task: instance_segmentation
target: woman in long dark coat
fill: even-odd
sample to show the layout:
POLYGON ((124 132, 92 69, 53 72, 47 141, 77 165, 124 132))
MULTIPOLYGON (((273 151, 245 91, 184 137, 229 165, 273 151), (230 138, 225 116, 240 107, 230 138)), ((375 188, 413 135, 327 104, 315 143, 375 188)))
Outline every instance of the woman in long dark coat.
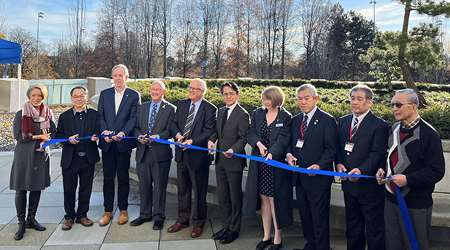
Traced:
POLYGON ((10 180, 10 189, 16 191, 15 202, 19 227, 14 237, 17 240, 21 240, 25 232, 25 228, 33 228, 39 231, 43 231, 47 229, 37 222, 35 218, 40 198, 41 191, 50 185, 49 156, 45 149, 41 147, 43 142, 49 140, 56 130, 52 112, 46 104, 42 103, 49 93, 44 85, 33 85, 27 91, 28 102, 25 103, 22 109, 16 113, 13 126, 14 136, 17 142, 14 152, 14 158, 11 171, 10 180), (29 193, 28 200, 28 213, 25 221, 27 198, 27 192, 29 193))
MULTIPOLYGON (((258 209, 260 204, 264 233, 264 238, 257 244, 256 249, 261 250, 270 245, 268 249, 275 250, 280 249, 282 245, 281 232, 282 228, 292 223, 292 185, 290 172, 261 163, 252 161, 249 168, 244 199, 244 214, 253 213, 258 209), (271 232, 272 222, 275 230, 274 239, 271 239, 271 232)), ((287 147, 289 143, 290 135, 291 114, 286 111, 282 106, 284 102, 284 94, 280 88, 275 86, 270 86, 263 90, 261 98, 262 99, 263 108, 255 109, 252 115, 250 128, 248 132, 248 143, 253 147, 252 151, 252 155, 260 156, 279 161, 284 161, 287 147)))

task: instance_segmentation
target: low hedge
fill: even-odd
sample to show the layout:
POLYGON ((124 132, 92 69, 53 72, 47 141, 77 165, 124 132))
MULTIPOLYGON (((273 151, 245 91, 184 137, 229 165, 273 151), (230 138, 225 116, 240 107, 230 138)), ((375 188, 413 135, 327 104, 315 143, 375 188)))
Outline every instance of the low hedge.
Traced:
MULTIPOLYGON (((429 89, 423 89, 424 95, 428 103, 427 107, 420 109, 420 113, 422 117, 436 128, 444 139, 450 139, 450 91, 437 90, 431 91, 432 87, 426 85, 429 89)), ((260 94, 264 87, 272 84, 281 86, 286 95, 286 102, 283 106, 293 114, 300 113, 296 103, 295 90, 300 84, 293 86, 288 86, 276 83, 282 82, 286 83, 287 81, 262 80, 259 84, 247 85, 249 80, 246 80, 246 84, 242 84, 238 81, 241 87, 240 104, 250 112, 261 105, 260 94)), ((323 87, 323 85, 315 84, 318 89, 321 100, 319 103, 319 107, 336 117, 342 116, 350 112, 348 93, 349 88, 355 84, 351 83, 345 88, 339 85, 339 88, 323 87)), ((383 89, 374 89, 375 94, 374 103, 372 109, 374 113, 388 121, 393 122, 394 118, 389 104, 393 94, 383 89)), ((166 96, 167 100, 174 103, 179 100, 187 98, 187 91, 188 81, 184 80, 176 81, 170 80, 166 82, 168 89, 166 96)), ((223 106, 223 102, 219 87, 224 80, 210 80, 208 83, 208 90, 205 97, 214 104, 219 107, 223 106)), ((142 94, 142 101, 147 101, 151 99, 148 93, 150 81, 139 81, 137 82, 130 82, 128 85, 142 94)), ((251 81, 257 83, 255 79, 251 81)), ((305 83, 310 81, 302 81, 305 83)))

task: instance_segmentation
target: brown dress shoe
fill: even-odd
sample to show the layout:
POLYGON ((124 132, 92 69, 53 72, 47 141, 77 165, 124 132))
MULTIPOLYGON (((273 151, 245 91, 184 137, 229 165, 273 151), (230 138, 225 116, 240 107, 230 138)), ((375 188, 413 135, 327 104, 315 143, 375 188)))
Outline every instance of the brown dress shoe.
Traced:
POLYGON ((200 237, 203 231, 203 227, 195 226, 194 225, 192 229, 191 236, 192 238, 196 238, 200 237))
POLYGON ((174 233, 179 231, 184 228, 188 227, 188 225, 182 224, 178 222, 176 222, 176 223, 170 226, 167 230, 168 233, 174 233))
POLYGON ((66 231, 71 229, 74 223, 75 222, 71 219, 64 219, 63 225, 62 226, 62 230, 66 231))
POLYGON ((113 217, 111 212, 105 212, 102 217, 99 221, 99 225, 101 226, 105 226, 109 224, 112 219, 112 217, 113 217))
POLYGON ((119 219, 118 220, 118 224, 121 225, 126 224, 128 221, 128 215, 127 210, 124 210, 120 211, 119 219))
POLYGON ((83 218, 78 219, 77 218, 76 223, 78 223, 86 227, 89 227, 93 225, 93 221, 91 220, 87 217, 83 217, 83 218))

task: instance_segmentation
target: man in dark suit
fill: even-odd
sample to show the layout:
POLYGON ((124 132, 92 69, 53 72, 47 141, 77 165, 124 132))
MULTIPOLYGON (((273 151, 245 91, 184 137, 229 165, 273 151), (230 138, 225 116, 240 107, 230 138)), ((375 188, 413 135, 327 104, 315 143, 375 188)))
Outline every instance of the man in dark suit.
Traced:
POLYGON ((87 89, 81 86, 77 86, 70 91, 73 107, 60 115, 58 122, 56 138, 70 138, 69 142, 63 143, 61 162, 64 192, 64 208, 66 213, 64 219, 62 230, 69 230, 72 228, 74 221, 85 226, 92 226, 93 222, 87 216, 92 188, 95 167, 95 163, 99 161, 99 155, 96 141, 99 139, 95 136, 99 134, 98 128, 99 119, 98 112, 87 107, 87 89), (80 184, 78 192, 78 207, 75 213, 76 190, 78 185, 78 180, 80 184), (77 140, 78 137, 82 137, 92 135, 91 140, 77 140))
POLYGON ((139 142, 137 146, 136 155, 137 171, 139 179, 140 205, 140 213, 139 217, 129 223, 132 226, 138 226, 153 219, 154 221, 153 229, 158 230, 162 229, 165 218, 166 189, 172 156, 172 150, 169 145, 152 142, 152 139, 167 139, 171 138, 170 128, 172 124, 175 112, 175 106, 164 100, 164 96, 166 88, 164 82, 157 80, 151 84, 150 89, 151 102, 144 103, 138 107, 136 125, 134 132, 138 137, 139 142))
POLYGON ((131 150, 136 145, 136 141, 130 140, 122 140, 123 137, 132 134, 136 123, 136 111, 137 107, 140 103, 140 94, 134 90, 127 88, 126 83, 129 75, 127 66, 120 64, 113 67, 112 72, 112 78, 114 83, 114 87, 103 90, 100 95, 99 99, 98 108, 100 119, 100 130, 104 137, 100 141, 99 146, 102 150, 103 171, 104 179, 103 188, 105 212, 99 222, 99 226, 105 226, 109 224, 113 216, 113 208, 115 188, 114 180, 117 174, 118 184, 118 204, 120 212, 118 224, 123 226, 128 220, 128 216, 127 209, 128 205, 129 183, 129 173, 131 150))
MULTIPOLYGON (((316 88, 310 84, 303 84, 296 90, 298 106, 302 112, 293 118, 292 122, 291 135, 290 151, 287 155, 288 165, 297 165, 302 168, 328 170, 333 170, 333 164, 336 152, 337 136, 337 127, 335 119, 330 115, 317 107, 319 99, 316 88)), ((330 246, 329 231, 329 217, 331 185, 333 178, 328 176, 315 175, 295 174, 296 197, 300 212, 300 216, 304 235, 306 240, 305 249, 329 250, 330 246)))
MULTIPOLYGON (((178 210, 178 218, 175 224, 168 228, 169 233, 177 232, 186 227, 192 222, 193 226, 191 234, 191 238, 197 238, 202 234, 207 215, 206 198, 208 183, 210 159, 208 152, 177 147, 175 151, 175 157, 177 164, 178 210), (191 210, 191 194, 193 189, 195 194, 191 210)), ((206 82, 200 79, 193 79, 189 85, 189 99, 178 102, 175 116, 172 128, 172 132, 177 142, 185 144, 190 144, 206 148, 208 140, 214 132, 216 125, 216 114, 217 108, 212 104, 203 98, 206 91, 206 82)))
MULTIPOLYGON (((346 172, 350 174, 354 174, 375 175, 378 169, 385 164, 387 148, 388 132, 388 124, 383 120, 372 113, 370 109, 372 105, 373 93, 371 89, 365 85, 357 85, 350 90, 350 101, 352 113, 340 118, 338 124, 338 145, 336 161, 336 170, 339 172, 346 172)), ((375 179, 363 179, 352 178, 348 179, 342 179, 342 189, 344 193, 346 220, 347 249, 358 250, 362 250, 366 249, 366 241, 369 250, 374 249, 385 249, 384 226, 384 218, 383 214, 384 204, 384 192, 375 179)))
POLYGON ((211 137, 208 143, 208 148, 213 149, 217 141, 217 149, 225 152, 216 154, 216 159, 215 163, 216 167, 217 191, 218 198, 221 209, 223 218, 222 229, 217 232, 213 235, 214 240, 219 240, 220 243, 227 244, 232 242, 239 237, 242 212, 242 180, 243 170, 246 165, 246 160, 242 158, 233 157, 233 153, 245 154, 244 148, 247 142, 246 137, 247 131, 249 127, 249 115, 247 111, 239 105, 238 101, 239 97, 239 87, 233 82, 226 82, 221 87, 221 92, 224 99, 225 106, 218 110, 216 131, 211 137))

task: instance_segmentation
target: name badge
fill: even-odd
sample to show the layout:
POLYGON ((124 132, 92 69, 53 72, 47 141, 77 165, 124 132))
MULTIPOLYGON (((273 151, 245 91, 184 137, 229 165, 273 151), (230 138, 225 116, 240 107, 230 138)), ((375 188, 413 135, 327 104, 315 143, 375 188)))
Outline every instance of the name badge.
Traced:
POLYGON ((354 143, 347 142, 345 145, 345 146, 344 150, 348 152, 352 152, 354 147, 354 143))
POLYGON ((276 126, 274 127, 283 127, 283 123, 278 123, 274 125, 276 126))
POLYGON ((298 139, 296 145, 296 147, 301 149, 302 148, 304 144, 304 140, 298 139))

